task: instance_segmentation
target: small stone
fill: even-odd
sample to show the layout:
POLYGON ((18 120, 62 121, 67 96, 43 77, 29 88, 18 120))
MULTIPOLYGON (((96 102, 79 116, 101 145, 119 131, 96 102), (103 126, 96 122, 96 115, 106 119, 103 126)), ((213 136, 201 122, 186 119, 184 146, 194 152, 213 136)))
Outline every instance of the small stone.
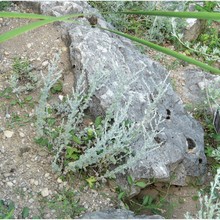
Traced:
POLYGON ((49 63, 47 60, 43 62, 42 65, 43 67, 47 67, 49 63))
POLYGON ((46 173, 45 176, 47 178, 51 175, 48 173, 46 173))
POLYGON ((34 200, 32 197, 29 201, 30 205, 31 204, 35 201, 34 200))
POLYGON ((63 182, 62 179, 58 178, 57 181, 59 184, 63 182))
POLYGON ((27 46, 29 48, 31 48, 32 44, 33 43, 28 43, 27 46))
POLYGON ((41 190, 41 194, 43 197, 47 197, 49 195, 49 191, 48 188, 45 188, 41 190))
POLYGON ((11 174, 10 173, 6 173, 2 175, 6 178, 11 176, 11 174))
POLYGON ((10 187, 14 186, 13 185, 13 184, 14 183, 10 182, 5 183, 10 187))
POLYGON ((49 154, 45 151, 41 151, 37 153, 39 154, 38 155, 43 157, 48 155, 49 154))
POLYGON ((7 120, 8 119, 11 117, 10 114, 7 113, 5 116, 7 120))
POLYGON ((37 187, 39 184, 39 183, 36 179, 36 181, 34 181, 34 183, 37 187))
POLYGON ((31 183, 33 185, 35 181, 33 180, 35 179, 31 179, 30 181, 30 185, 31 183))
POLYGON ((6 55, 9 55, 9 52, 5 51, 4 54, 4 55, 8 56, 6 55))
POLYGON ((5 130, 6 131, 2 131, 4 132, 4 136, 7 138, 11 138, 13 136, 14 132, 13 131, 5 130))
POLYGON ((60 49, 64 52, 68 51, 67 50, 67 47, 63 47, 60 49))
POLYGON ((23 132, 19 132, 19 136, 22 138, 26 137, 25 136, 25 134, 23 132))

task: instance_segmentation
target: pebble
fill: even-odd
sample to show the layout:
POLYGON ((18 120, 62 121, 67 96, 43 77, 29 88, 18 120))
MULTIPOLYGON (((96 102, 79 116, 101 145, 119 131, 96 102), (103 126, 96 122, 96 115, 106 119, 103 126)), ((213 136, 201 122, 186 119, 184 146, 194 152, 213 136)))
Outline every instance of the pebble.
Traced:
POLYGON ((28 43, 27 46, 29 48, 31 48, 32 44, 33 43, 28 43))
POLYGON ((8 119, 11 117, 10 114, 7 113, 5 116, 7 120, 8 119))
POLYGON ((38 186, 39 184, 40 183, 36 180, 35 182, 34 180, 34 185, 38 186))
POLYGON ((42 65, 43 67, 47 67, 49 63, 47 60, 43 62, 42 65))
POLYGON ((13 185, 13 184, 14 183, 10 182, 5 183, 10 187, 14 186, 13 185))
POLYGON ((11 176, 11 173, 6 173, 2 175, 5 177, 6 178, 11 176))
POLYGON ((25 136, 25 134, 23 132, 19 132, 19 136, 22 138, 26 137, 25 136))
POLYGON ((58 178, 57 181, 59 184, 63 182, 62 179, 58 178))
POLYGON ((37 153, 39 154, 38 155, 43 157, 48 155, 49 154, 45 151, 41 151, 37 153))
POLYGON ((41 194, 43 197, 47 197, 49 195, 49 191, 48 188, 45 188, 41 190, 41 194))
POLYGON ((4 132, 4 136, 7 138, 11 138, 13 136, 14 132, 13 131, 5 130, 6 131, 2 131, 4 132))
POLYGON ((48 173, 46 173, 45 176, 47 178, 51 175, 48 173))
POLYGON ((30 205, 31 204, 35 201, 34 200, 32 197, 29 201, 30 205))
POLYGON ((63 47, 60 49, 64 52, 68 51, 67 50, 67 47, 63 47))

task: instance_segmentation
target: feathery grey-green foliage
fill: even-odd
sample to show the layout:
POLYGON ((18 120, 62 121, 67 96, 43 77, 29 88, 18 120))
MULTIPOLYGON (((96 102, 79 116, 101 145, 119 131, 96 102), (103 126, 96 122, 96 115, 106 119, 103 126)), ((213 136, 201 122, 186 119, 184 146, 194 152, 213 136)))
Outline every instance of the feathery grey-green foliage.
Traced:
MULTIPOLYGON (((132 102, 133 97, 131 95, 127 101, 122 101, 124 97, 123 95, 129 92, 131 86, 137 79, 137 73, 129 77, 126 73, 120 72, 120 75, 115 74, 120 78, 117 85, 115 97, 112 102, 111 106, 107 109, 105 118, 102 125, 101 136, 96 136, 96 141, 93 147, 87 149, 80 157, 77 161, 71 162, 67 165, 67 170, 76 171, 81 169, 85 169, 91 166, 97 165, 100 171, 103 171, 102 167, 107 169, 103 175, 105 177, 115 177, 115 174, 120 173, 124 173, 125 169, 131 168, 138 161, 145 158, 147 150, 152 150, 152 149, 160 146, 161 145, 155 142, 155 137, 159 134, 158 130, 162 120, 162 118, 156 119, 156 112, 158 103, 161 99, 166 91, 169 85, 166 80, 166 79, 157 86, 152 78, 152 83, 157 91, 154 97, 154 102, 151 102, 149 97, 145 114, 141 122, 130 121, 129 116, 129 108, 132 102), (134 152, 133 147, 138 138, 144 138, 143 145, 138 152, 134 152), (149 126, 149 130, 145 129, 149 126), (113 165, 115 169, 111 169, 113 165)), ((145 81, 144 84, 149 95, 153 95, 152 91, 145 81)))
POLYGON ((39 104, 36 108, 36 119, 37 117, 36 124, 36 128, 37 136, 40 137, 44 135, 44 127, 46 123, 45 120, 48 116, 48 112, 47 101, 49 94, 49 92, 52 87, 58 80, 61 76, 61 71, 56 70, 58 69, 59 54, 56 54, 51 64, 49 64, 48 68, 48 72, 46 76, 45 76, 41 73, 43 80, 44 85, 42 89, 41 88, 41 93, 40 97, 39 104))
POLYGON ((144 76, 142 80, 147 92, 147 103, 144 116, 140 122, 132 121, 129 115, 129 109, 132 104, 134 94, 132 94, 131 89, 132 85, 136 83, 141 71, 134 74, 127 74, 121 66, 108 72, 104 69, 105 62, 98 64, 95 72, 91 76, 86 75, 86 69, 83 70, 70 97, 66 96, 66 103, 69 107, 69 112, 66 118, 63 118, 59 126, 59 134, 54 138, 52 133, 48 132, 44 134, 44 130, 46 126, 46 120, 49 116, 47 106, 47 101, 50 89, 62 75, 57 70, 57 59, 55 59, 52 66, 49 67, 47 76, 44 79, 44 86, 42 90, 39 105, 36 110, 37 121, 36 122, 38 137, 46 136, 52 146, 52 150, 55 156, 52 166, 55 171, 60 171, 63 167, 65 172, 72 171, 76 171, 94 166, 98 168, 100 177, 114 177, 118 173, 124 173, 125 170, 134 166, 136 162, 146 158, 147 151, 152 150, 160 146, 155 140, 156 136, 162 131, 158 128, 162 121, 161 117, 156 117, 157 105, 167 90, 169 85, 166 79, 159 83, 154 82, 153 78, 149 78, 151 86, 145 81, 144 76), (112 96, 111 105, 107 108, 106 113, 98 132, 92 128, 95 140, 88 142, 86 148, 76 161, 65 163, 65 168, 60 160, 62 153, 71 145, 72 139, 72 132, 80 137, 84 134, 81 125, 85 115, 85 111, 88 107, 95 93, 104 87, 107 89, 107 82, 111 81, 112 73, 117 79, 117 83, 114 84, 114 95, 112 96), (144 144, 137 152, 134 152, 134 144, 141 138, 144 144), (153 98, 153 103, 150 99, 153 98))
POLYGON ((79 80, 76 86, 75 90, 73 90, 72 95, 71 97, 67 96, 67 103, 70 108, 70 111, 67 117, 67 120, 62 122, 62 126, 61 126, 64 131, 57 137, 53 144, 53 149, 56 153, 56 155, 52 165, 54 170, 58 170, 57 171, 61 169, 57 164, 57 160, 59 159, 60 154, 65 147, 69 145, 71 138, 71 134, 69 133, 73 130, 74 131, 78 131, 80 123, 82 123, 84 115, 84 111, 88 108, 89 103, 96 90, 100 89, 103 85, 104 82, 108 75, 108 73, 105 74, 101 73, 97 68, 97 72, 94 75, 91 80, 92 84, 87 88, 86 87, 86 81, 85 72, 82 72, 82 74, 79 78, 79 80))
POLYGON ((215 176, 214 182, 211 182, 211 186, 209 194, 205 194, 204 196, 201 192, 199 192, 199 196, 200 208, 198 212, 194 217, 189 214, 191 213, 186 213, 185 218, 190 219, 220 219, 220 201, 219 197, 220 185, 220 168, 219 170, 218 168, 217 173, 215 176))

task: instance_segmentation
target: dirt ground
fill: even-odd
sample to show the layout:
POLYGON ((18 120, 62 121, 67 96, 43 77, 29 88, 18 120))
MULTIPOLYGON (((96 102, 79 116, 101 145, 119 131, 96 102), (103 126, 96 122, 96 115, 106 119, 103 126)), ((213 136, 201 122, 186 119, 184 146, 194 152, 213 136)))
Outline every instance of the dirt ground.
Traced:
MULTIPOLYGON (((12 200, 16 205, 15 217, 20 217, 21 209, 26 206, 30 208, 30 218, 36 217, 47 218, 58 218, 60 214, 56 212, 56 208, 50 209, 46 205, 64 190, 68 189, 72 190, 77 194, 75 198, 80 198, 80 204, 90 211, 102 209, 106 207, 117 207, 117 202, 115 202, 117 195, 105 186, 100 187, 96 189, 90 189, 86 183, 75 179, 71 182, 62 181, 58 174, 53 172, 51 167, 52 157, 46 149, 40 147, 33 141, 36 135, 34 123, 35 110, 39 97, 40 89, 35 89, 28 94, 12 95, 12 98, 4 97, 0 97, 0 168, 0 199, 7 200, 12 200), (11 102, 15 99, 25 100, 28 95, 33 97, 31 101, 27 101, 22 105, 11 105, 11 102)), ((68 48, 62 40, 60 32, 56 25, 50 24, 27 33, 6 42, 0 45, 0 91, 3 91, 8 86, 12 72, 12 65, 14 57, 26 58, 30 61, 36 74, 40 76, 40 72, 46 73, 49 64, 53 58, 54 54, 60 52, 60 63, 59 67, 62 71, 62 80, 64 83, 63 95, 68 94, 73 86, 74 77, 69 60, 68 48)), ((197 211, 198 200, 195 199, 199 188, 194 186, 181 187, 171 186, 167 189, 158 184, 155 187, 148 188, 138 196, 148 195, 157 196, 159 191, 164 191, 167 202, 167 210, 163 209, 164 214, 167 218, 182 219, 187 211, 193 214, 197 211)), ((8 19, 0 19, 1 26, 0 33, 1 33, 29 22, 28 20, 8 19)))

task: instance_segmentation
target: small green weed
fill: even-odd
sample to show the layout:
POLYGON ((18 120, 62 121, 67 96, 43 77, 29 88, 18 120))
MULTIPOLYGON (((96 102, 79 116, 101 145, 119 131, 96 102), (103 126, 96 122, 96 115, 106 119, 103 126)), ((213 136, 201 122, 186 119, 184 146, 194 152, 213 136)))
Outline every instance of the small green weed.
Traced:
POLYGON ((147 183, 143 181, 135 181, 131 176, 127 176, 127 180, 128 186, 129 187, 128 191, 122 190, 121 187, 117 187, 116 190, 116 191, 118 194, 118 199, 123 202, 126 208, 128 209, 135 210, 136 214, 139 214, 146 210, 152 213, 160 213, 162 205, 162 203, 160 202, 158 202, 149 195, 144 196, 141 200, 141 201, 136 198, 130 198, 129 195, 131 191, 131 188, 135 186, 142 189, 146 187, 151 184, 153 183, 151 182, 147 183))
POLYGON ((54 94, 62 92, 63 86, 63 84, 61 80, 58 80, 52 87, 50 90, 52 94, 54 94))
POLYGON ((29 60, 23 58, 19 58, 17 57, 15 58, 14 58, 12 66, 12 74, 10 80, 10 85, 13 89, 13 93, 19 94, 22 93, 28 93, 37 87, 39 83, 39 79, 36 73, 33 72, 33 68, 30 63, 29 60))
POLYGON ((79 199, 76 199, 75 192, 71 190, 63 190, 63 191, 56 195, 52 200, 47 202, 48 207, 51 209, 52 209, 56 210, 57 218, 60 219, 70 218, 74 219, 76 217, 82 212, 86 210, 86 209, 79 204, 79 199))
MULTIPOLYGON (((9 201, 7 202, 3 200, 0 200, 0 219, 13 219, 14 217, 15 205, 13 201, 9 201)), ((28 207, 24 207, 22 210, 21 216, 18 217, 22 217, 20 218, 25 219, 29 217, 29 213, 30 209, 28 207)))
POLYGON ((5 10, 9 7, 10 7, 11 3, 10 1, 1 1, 0 4, 0 11, 4 11, 5 10))

